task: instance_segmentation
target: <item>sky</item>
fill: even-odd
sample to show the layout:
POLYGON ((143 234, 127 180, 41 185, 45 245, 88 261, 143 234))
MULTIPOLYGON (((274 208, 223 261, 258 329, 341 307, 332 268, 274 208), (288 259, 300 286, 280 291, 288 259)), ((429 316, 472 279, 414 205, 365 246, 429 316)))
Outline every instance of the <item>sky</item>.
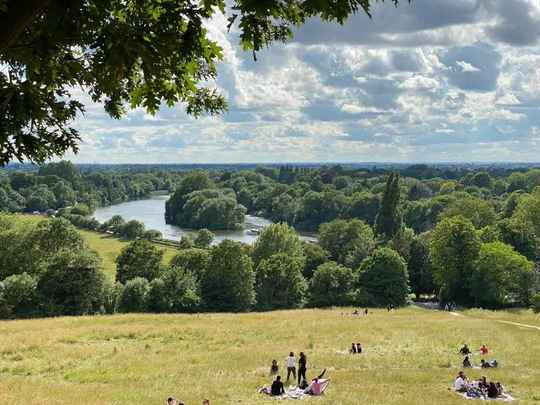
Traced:
POLYGON ((83 142, 77 155, 69 154, 68 158, 80 163, 249 163, 290 162, 482 162, 502 161, 540 162, 540 0, 414 0, 410 6, 406 1, 396 8, 388 2, 374 6, 372 20, 363 14, 354 15, 344 26, 325 23, 315 18, 297 30, 294 39, 286 44, 275 44, 258 55, 257 61, 239 47, 238 30, 227 31, 225 17, 220 15, 208 23, 209 35, 223 47, 224 59, 220 64, 216 85, 228 99, 229 111, 218 117, 189 118, 181 104, 152 116, 139 109, 131 111, 121 120, 110 120, 100 105, 87 103, 85 116, 77 119, 75 126, 81 133, 83 142))

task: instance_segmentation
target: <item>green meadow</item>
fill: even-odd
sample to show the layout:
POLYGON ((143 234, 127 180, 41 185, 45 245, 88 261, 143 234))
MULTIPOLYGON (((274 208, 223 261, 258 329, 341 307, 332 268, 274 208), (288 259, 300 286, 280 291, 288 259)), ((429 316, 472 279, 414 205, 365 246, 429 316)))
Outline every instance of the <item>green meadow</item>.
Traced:
MULTIPOLYGON (((308 379, 327 367, 331 383, 324 397, 308 398, 307 403, 326 404, 461 404, 465 401, 449 389, 463 359, 456 353, 464 341, 475 349, 485 343, 490 349, 489 358, 496 358, 501 365, 499 369, 466 371, 470 378, 486 375, 490 380, 501 381, 522 404, 540 403, 540 330, 501 322, 508 320, 533 326, 539 324, 537 316, 528 311, 506 312, 469 311, 458 315, 410 307, 389 313, 385 310, 372 310, 368 316, 351 317, 351 309, 281 311, 262 313, 185 315, 126 315, 6 321, 0 322, 0 404, 163 404, 166 396, 173 395, 189 404, 200 404, 205 397, 215 404, 256 404, 273 403, 272 399, 257 393, 258 388, 271 382, 268 371, 272 359, 277 359, 282 373, 286 355, 291 351, 305 351, 308 357, 308 379), (347 350, 351 341, 362 342, 365 352, 360 355, 348 355, 347 350)), ((479 356, 475 355, 472 362, 479 364, 479 356)))
MULTIPOLYGON (((116 270, 116 265, 115 261, 122 249, 130 243, 130 241, 120 239, 112 235, 89 231, 79 229, 79 232, 87 243, 89 247, 98 253, 102 260, 102 269, 109 276, 114 277, 116 270)), ((158 248, 164 251, 163 259, 164 263, 168 263, 177 252, 174 248, 161 245, 157 245, 158 248)))

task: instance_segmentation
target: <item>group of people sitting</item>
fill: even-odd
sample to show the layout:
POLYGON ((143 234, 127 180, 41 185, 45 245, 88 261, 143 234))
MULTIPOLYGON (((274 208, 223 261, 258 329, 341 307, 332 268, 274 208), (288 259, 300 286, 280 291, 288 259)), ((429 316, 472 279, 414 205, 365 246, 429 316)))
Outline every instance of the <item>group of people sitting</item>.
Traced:
MULTIPOLYGON (((463 344, 465 345, 460 349, 459 353, 465 356, 462 363, 463 368, 472 368, 473 366, 471 362, 469 357, 472 353, 469 348, 467 344, 463 344)), ((497 360, 486 361, 485 359, 481 359, 481 368, 495 368, 499 366, 497 360)), ((486 345, 482 345, 479 350, 480 354, 483 356, 488 355, 489 351, 486 345)))
POLYGON ((361 354, 363 350, 363 349, 360 343, 352 343, 349 352, 352 354, 361 354))
MULTIPOLYGON (((352 314, 354 316, 358 316, 362 313, 357 309, 355 309, 352 314)), ((369 312, 368 308, 365 308, 362 312, 363 314, 367 316, 369 313, 369 312)))
MULTIPOLYGON (((313 395, 322 395, 330 379, 324 379, 323 377, 326 372, 325 368, 320 375, 312 380, 309 385, 305 379, 301 381, 297 388, 303 391, 304 394, 313 395)), ((285 387, 281 380, 281 376, 277 375, 270 388, 263 388, 259 391, 268 394, 272 396, 280 396, 286 394, 285 387)))
MULTIPOLYGON (((469 381, 462 370, 460 371, 454 382, 454 390, 465 395, 467 398, 490 399, 494 399, 504 397, 511 397, 507 394, 504 393, 504 389, 500 382, 487 382, 485 375, 478 380, 469 381)), ((472 364, 469 357, 473 354, 466 343, 459 351, 459 354, 464 355, 463 366, 465 368, 472 368, 472 364)), ((490 361, 483 358, 481 360, 481 368, 495 368, 499 366, 497 360, 490 361)), ((484 343, 479 350, 480 355, 485 356, 490 352, 484 343)))
MULTIPOLYGON (((296 380, 297 378, 297 389, 303 390, 303 393, 311 395, 321 395, 328 384, 329 379, 323 379, 326 369, 317 377, 311 380, 311 384, 308 384, 306 375, 307 369, 307 356, 302 352, 300 352, 298 360, 298 374, 296 367, 297 360, 295 356, 294 352, 290 352, 288 357, 286 358, 287 372, 287 378, 286 382, 289 382, 291 375, 296 380)), ((260 392, 275 396, 280 396, 286 393, 285 388, 280 375, 278 362, 274 359, 271 364, 270 375, 277 375, 270 388, 266 387, 261 389, 260 392)))
POLYGON ((457 392, 466 394, 470 398, 495 399, 504 395, 504 389, 500 382, 488 382, 485 376, 481 377, 479 380, 469 381, 462 370, 460 371, 454 382, 454 390, 457 392))

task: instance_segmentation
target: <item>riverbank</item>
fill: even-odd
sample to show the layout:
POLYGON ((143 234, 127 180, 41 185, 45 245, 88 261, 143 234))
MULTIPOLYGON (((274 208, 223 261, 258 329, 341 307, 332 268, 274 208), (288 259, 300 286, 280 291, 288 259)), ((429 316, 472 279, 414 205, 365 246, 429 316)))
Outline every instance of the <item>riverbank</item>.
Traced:
MULTIPOLYGON (((155 229, 162 233, 164 240, 168 240, 172 242, 179 242, 183 236, 192 236, 197 230, 187 229, 165 223, 165 203, 170 196, 166 194, 153 194, 151 198, 126 202, 119 204, 99 208, 94 212, 93 217, 101 223, 105 222, 116 215, 122 216, 126 221, 135 220, 142 222, 146 229, 155 229)), ((215 236, 214 243, 218 243, 225 239, 228 239, 248 244, 254 244, 258 236, 258 231, 273 223, 269 220, 262 217, 250 215, 246 215, 244 229, 228 231, 214 231, 215 236)), ((306 241, 313 242, 317 241, 316 236, 312 233, 304 233, 299 233, 301 239, 306 241)))

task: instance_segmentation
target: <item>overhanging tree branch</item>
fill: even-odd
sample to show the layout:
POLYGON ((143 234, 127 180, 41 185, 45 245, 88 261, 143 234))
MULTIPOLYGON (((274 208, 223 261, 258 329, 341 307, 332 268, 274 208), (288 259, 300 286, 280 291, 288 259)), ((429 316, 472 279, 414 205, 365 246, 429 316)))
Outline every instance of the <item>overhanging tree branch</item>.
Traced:
POLYGON ((0 51, 7 49, 15 43, 17 39, 22 33, 34 20, 49 4, 51 0, 19 0, 15 1, 7 1, 7 12, 3 13, 0 13, 0 51))

